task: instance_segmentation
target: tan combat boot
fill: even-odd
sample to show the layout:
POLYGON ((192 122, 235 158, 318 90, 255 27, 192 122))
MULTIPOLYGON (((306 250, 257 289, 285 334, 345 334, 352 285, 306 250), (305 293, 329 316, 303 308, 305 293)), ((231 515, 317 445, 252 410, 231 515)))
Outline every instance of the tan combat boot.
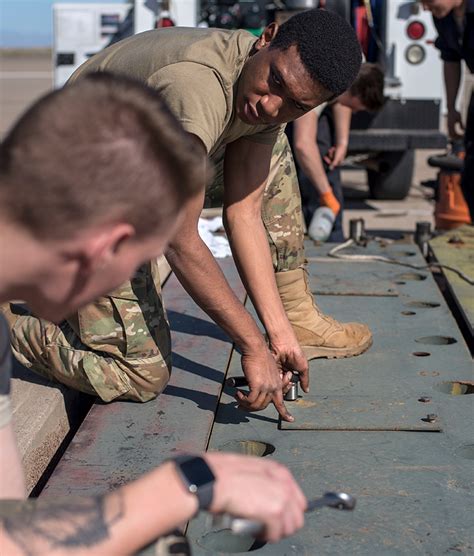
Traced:
POLYGON ((368 349, 372 343, 372 335, 369 328, 365 324, 355 323, 341 323, 323 314, 317 306, 309 287, 306 269, 301 268, 294 270, 275 273, 278 290, 286 313, 304 353, 308 360, 316 358, 343 358, 359 355, 368 349))

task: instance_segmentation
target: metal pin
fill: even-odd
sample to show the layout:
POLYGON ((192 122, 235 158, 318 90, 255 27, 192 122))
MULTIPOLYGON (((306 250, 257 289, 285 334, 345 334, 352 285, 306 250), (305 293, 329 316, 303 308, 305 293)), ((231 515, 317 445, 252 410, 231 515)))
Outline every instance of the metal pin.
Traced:
POLYGON ((435 414, 427 414, 426 419, 425 417, 424 421, 431 423, 437 420, 438 416, 435 414))
POLYGON ((286 394, 285 393, 284 400, 287 401, 295 401, 299 398, 298 384, 300 380, 299 374, 295 373, 294 372, 291 380, 291 384, 290 388, 286 394))

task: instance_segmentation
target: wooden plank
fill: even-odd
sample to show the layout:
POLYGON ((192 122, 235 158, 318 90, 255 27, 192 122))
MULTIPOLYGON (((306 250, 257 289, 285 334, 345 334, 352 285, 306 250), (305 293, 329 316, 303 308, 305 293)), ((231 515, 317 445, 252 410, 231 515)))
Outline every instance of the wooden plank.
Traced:
MULTIPOLYGON (((201 451, 206 448, 226 369, 232 349, 232 344, 222 331, 199 309, 173 274, 164 287, 163 292, 172 332, 174 366, 170 384, 158 398, 145 404, 126 402, 115 402, 108 404, 96 403, 91 410, 44 489, 42 496, 53 497, 75 494, 94 494, 112 489, 138 477, 180 451, 201 451)), ((231 286, 240 298, 244 301, 245 295, 232 259, 228 258, 219 262, 231 286)))

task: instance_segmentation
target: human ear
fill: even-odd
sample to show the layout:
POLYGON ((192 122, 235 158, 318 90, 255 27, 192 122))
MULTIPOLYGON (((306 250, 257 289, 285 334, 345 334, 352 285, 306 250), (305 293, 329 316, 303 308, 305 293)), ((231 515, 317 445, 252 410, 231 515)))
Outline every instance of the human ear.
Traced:
POLYGON ((119 253, 121 248, 125 242, 135 236, 135 230, 133 226, 129 224, 122 223, 112 225, 93 234, 89 237, 87 242, 83 249, 83 260, 88 270, 99 270, 105 268, 119 253))
POLYGON ((278 31, 279 26, 276 22, 272 22, 264 28, 264 29, 258 40, 256 45, 256 49, 258 50, 267 46, 268 46, 273 39, 276 35, 278 31))

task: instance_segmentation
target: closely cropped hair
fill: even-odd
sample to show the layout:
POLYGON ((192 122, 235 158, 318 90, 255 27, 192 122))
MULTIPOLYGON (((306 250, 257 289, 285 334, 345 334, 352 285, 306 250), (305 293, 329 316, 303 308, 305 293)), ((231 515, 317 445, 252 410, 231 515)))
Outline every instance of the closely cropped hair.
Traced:
POLYGON ((195 194, 205 185, 207 171, 204 151, 182 128, 155 91, 133 80, 102 73, 87 76, 61 90, 50 93, 38 101, 21 117, 0 146, 0 209, 7 218, 42 238, 69 237, 80 228, 96 224, 123 221, 134 226, 138 236, 144 236, 170 226, 184 201, 195 194))
POLYGON ((270 47, 285 50, 294 45, 297 47, 302 62, 312 79, 320 83, 330 94, 327 98, 339 96, 351 86, 359 71, 362 59, 361 49, 354 30, 347 21, 335 13, 321 9, 313 9, 295 14, 280 27, 275 37, 270 44, 270 47))
POLYGON ((384 74, 380 67, 375 64, 369 63, 363 63, 356 79, 350 89, 350 93, 359 98, 368 111, 375 112, 381 109, 385 101, 384 92, 384 74))

